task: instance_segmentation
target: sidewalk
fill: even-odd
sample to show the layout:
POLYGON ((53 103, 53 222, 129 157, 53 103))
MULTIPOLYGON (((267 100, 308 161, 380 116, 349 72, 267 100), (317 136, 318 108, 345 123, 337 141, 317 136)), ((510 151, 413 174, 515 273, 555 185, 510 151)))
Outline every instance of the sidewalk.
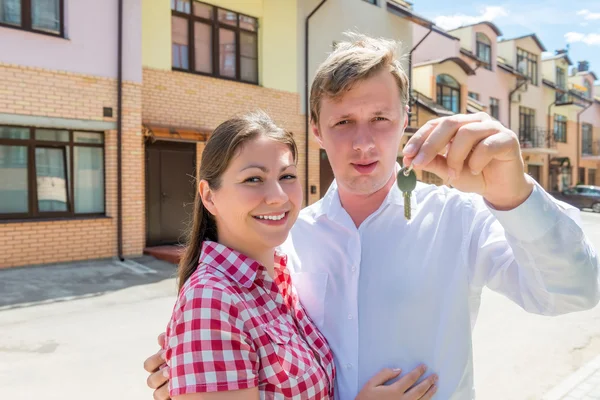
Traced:
POLYGON ((600 399, 600 355, 568 377, 544 396, 542 400, 595 400, 600 399))

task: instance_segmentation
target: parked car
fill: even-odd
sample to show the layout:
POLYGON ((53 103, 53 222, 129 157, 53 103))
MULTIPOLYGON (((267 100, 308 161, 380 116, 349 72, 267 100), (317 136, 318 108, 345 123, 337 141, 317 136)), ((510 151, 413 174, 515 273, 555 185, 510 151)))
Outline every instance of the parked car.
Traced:
POLYGON ((582 185, 576 185, 576 186, 568 188, 560 192, 551 192, 551 195, 558 199, 570 204, 581 209, 586 208, 590 208, 595 212, 600 213, 600 186, 582 185))

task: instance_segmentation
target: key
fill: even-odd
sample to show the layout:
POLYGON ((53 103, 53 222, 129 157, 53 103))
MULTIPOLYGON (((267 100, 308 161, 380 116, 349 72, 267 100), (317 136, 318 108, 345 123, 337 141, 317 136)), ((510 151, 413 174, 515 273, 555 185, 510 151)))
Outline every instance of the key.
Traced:
POLYGON ((400 190, 402 191, 404 199, 404 214, 406 219, 409 220, 411 219, 411 192, 415 189, 417 180, 415 172, 412 169, 412 167, 403 167, 399 172, 397 176, 397 184, 400 190))

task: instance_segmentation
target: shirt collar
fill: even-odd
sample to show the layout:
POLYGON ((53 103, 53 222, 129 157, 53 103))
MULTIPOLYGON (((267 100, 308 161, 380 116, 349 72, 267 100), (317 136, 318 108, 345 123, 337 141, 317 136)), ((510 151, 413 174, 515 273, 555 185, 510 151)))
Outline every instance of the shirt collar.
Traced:
MULTIPOLYGON (((266 273, 266 268, 257 261, 241 253, 219 243, 212 241, 204 241, 199 259, 199 263, 207 264, 222 272, 243 287, 249 288, 255 281, 259 271, 266 273)), ((275 270, 284 270, 287 264, 287 256, 280 252, 276 251, 274 258, 275 270)))
MULTIPOLYGON (((331 220, 334 220, 342 209, 337 183, 335 179, 334 179, 325 195, 321 200, 315 211, 315 218, 325 215, 331 220)), ((384 200, 380 208, 381 209, 388 205, 404 206, 404 198, 403 194, 395 183, 393 184, 388 194, 384 200)), ((414 213, 417 207, 417 199, 415 195, 416 190, 411 193, 411 209, 414 213)), ((396 164, 395 173, 396 175, 401 168, 398 162, 396 164)))

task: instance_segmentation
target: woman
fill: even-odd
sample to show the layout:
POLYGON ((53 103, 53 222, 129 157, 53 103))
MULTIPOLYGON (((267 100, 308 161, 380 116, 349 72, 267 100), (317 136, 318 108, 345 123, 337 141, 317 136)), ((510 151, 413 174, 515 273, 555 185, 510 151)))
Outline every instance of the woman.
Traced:
POLYGON ((323 337, 304 312, 293 289, 286 266, 286 257, 275 250, 286 238, 299 213, 302 196, 301 186, 296 176, 297 149, 291 134, 276 126, 266 114, 260 112, 226 121, 213 132, 203 151, 193 223, 186 252, 179 266, 179 295, 168 326, 165 347, 166 360, 170 370, 170 396, 174 399, 244 399, 273 398, 323 399, 332 398, 335 373, 332 353, 323 337))

